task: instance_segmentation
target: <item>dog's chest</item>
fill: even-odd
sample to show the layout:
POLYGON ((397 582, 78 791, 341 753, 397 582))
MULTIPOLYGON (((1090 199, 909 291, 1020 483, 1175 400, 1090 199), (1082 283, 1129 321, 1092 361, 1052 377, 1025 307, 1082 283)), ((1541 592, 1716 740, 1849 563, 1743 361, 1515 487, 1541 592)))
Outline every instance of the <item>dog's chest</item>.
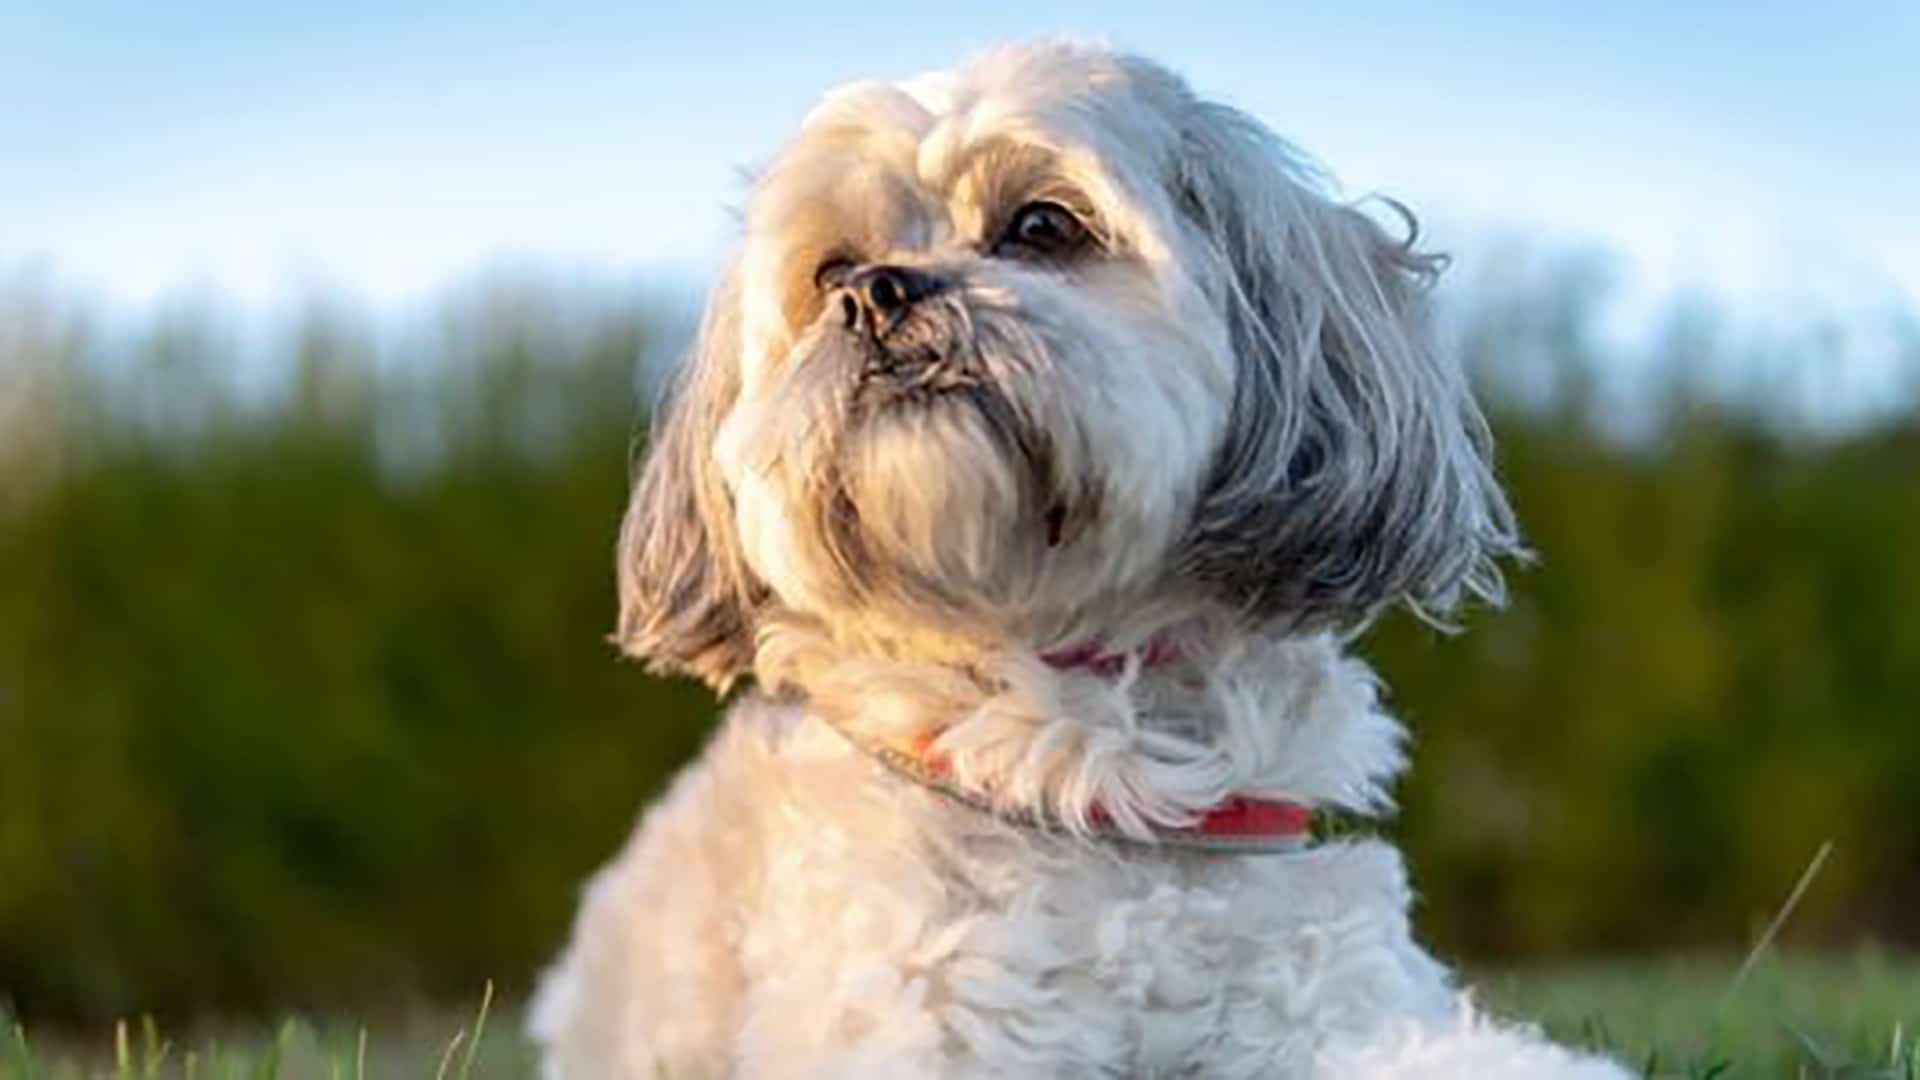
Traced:
POLYGON ((1398 860, 1378 845, 1332 848, 1278 858, 1172 856, 1081 846, 998 829, 976 815, 853 763, 821 779, 832 798, 794 798, 783 819, 793 830, 767 844, 766 894, 740 940, 749 996, 746 1050, 791 1055, 798 1046, 816 1045, 854 1074, 859 1062, 922 1058, 929 1069, 951 1076, 960 1065, 1027 1074, 1043 1061, 1054 1075, 1236 1075, 1273 1075, 1274 1063, 1302 1059, 1331 1031, 1360 1023, 1362 1001, 1405 999, 1409 982, 1440 979, 1407 939, 1398 860))

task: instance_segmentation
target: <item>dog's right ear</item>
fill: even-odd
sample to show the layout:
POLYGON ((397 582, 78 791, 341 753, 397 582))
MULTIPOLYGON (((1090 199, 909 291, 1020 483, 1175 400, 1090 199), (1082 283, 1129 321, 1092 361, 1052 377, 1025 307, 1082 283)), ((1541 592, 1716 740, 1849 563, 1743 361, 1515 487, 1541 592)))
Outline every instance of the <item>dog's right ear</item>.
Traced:
POLYGON ((738 283, 731 273, 710 297, 694 348, 652 415, 650 445, 634 483, 617 544, 619 612, 615 643, 657 673, 691 674, 722 692, 752 667, 754 648, 753 612, 764 592, 745 562, 734 521, 732 501, 712 454, 715 436, 740 393, 742 363, 738 283))
POLYGON ((1402 209, 1408 236, 1398 239, 1360 210, 1334 199, 1330 186, 1298 152, 1247 115, 1221 105, 1197 102, 1183 114, 1176 196, 1228 271, 1221 291, 1239 371, 1226 439, 1205 490, 1182 558, 1186 574, 1207 585, 1232 609, 1290 627, 1363 627, 1389 604, 1404 604, 1441 626, 1467 598, 1498 606, 1505 594, 1498 559, 1526 557, 1513 514, 1493 468, 1491 433, 1457 364, 1439 348, 1432 331, 1428 293, 1444 260, 1416 249, 1413 217, 1402 209))

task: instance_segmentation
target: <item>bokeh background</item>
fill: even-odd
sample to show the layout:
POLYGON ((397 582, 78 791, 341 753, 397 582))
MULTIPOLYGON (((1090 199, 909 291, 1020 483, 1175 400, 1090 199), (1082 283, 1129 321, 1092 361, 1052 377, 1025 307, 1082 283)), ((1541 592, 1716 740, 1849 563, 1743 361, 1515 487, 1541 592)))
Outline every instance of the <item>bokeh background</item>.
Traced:
POLYGON ((150 1012, 176 1024, 308 1009, 362 1014, 470 997, 489 978, 516 995, 561 941, 581 877, 615 849, 638 808, 701 742, 714 705, 698 688, 652 680, 611 653, 611 544, 651 390, 685 344, 703 284, 729 251, 742 170, 764 161, 822 88, 856 76, 907 76, 1013 35, 1070 32, 1149 52, 1300 141, 1347 183, 1409 201, 1456 263, 1441 292, 1446 326, 1495 416, 1501 465, 1541 562, 1513 576, 1514 602, 1453 639, 1390 617, 1365 644, 1419 738, 1396 824, 1424 898, 1417 917, 1438 948, 1483 966, 1747 947, 1824 841, 1834 850, 1782 933, 1801 948, 1920 946, 1920 141, 1920 8, 1896 3, 1822 15, 1795 6, 1618 4, 1558 12, 1473 6, 958 6, 98 5, 0 5, 0 1005, 43 1025, 150 1012))

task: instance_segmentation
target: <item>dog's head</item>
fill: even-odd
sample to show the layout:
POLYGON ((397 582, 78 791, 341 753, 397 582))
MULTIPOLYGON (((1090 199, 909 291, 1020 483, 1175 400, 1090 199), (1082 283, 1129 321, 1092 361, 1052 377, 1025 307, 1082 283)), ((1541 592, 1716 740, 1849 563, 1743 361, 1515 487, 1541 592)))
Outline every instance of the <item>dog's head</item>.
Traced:
POLYGON ((751 190, 742 252, 710 301, 698 345, 657 428, 621 533, 619 643, 661 669, 690 672, 720 686, 753 668, 756 628, 775 614, 813 619, 845 638, 893 650, 965 637, 1044 648, 1139 616, 1225 619, 1256 633, 1356 626, 1396 601, 1442 616, 1467 595, 1499 600, 1498 556, 1518 549, 1512 516, 1490 468, 1488 434, 1460 376, 1431 346, 1424 298, 1439 263, 1391 234, 1363 211, 1331 200, 1320 177, 1290 146, 1242 113, 1196 98, 1175 75, 1140 59, 1068 44, 1007 47, 952 73, 904 84, 858 84, 831 93, 751 190))

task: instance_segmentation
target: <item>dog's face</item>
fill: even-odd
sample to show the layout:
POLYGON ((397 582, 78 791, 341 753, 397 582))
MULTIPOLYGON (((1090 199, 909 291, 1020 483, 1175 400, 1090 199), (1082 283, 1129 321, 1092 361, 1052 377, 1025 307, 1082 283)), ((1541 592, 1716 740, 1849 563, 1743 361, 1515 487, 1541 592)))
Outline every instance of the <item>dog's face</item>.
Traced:
POLYGON ((1004 48, 955 73, 904 85, 860 84, 830 94, 750 193, 741 257, 710 303, 701 338, 635 490, 621 541, 622 645, 659 665, 723 684, 752 667, 755 627, 776 613, 814 619, 863 647, 958 639, 1039 647, 1106 632, 1129 620, 1214 615, 1256 632, 1359 623, 1395 600, 1443 613, 1465 592, 1498 599, 1493 557, 1517 547, 1511 518, 1488 464, 1486 430, 1457 373, 1431 350, 1423 296, 1436 265, 1357 210, 1331 202, 1292 150, 1243 114, 1196 99, 1174 75, 1141 60, 1069 45, 1004 48))

